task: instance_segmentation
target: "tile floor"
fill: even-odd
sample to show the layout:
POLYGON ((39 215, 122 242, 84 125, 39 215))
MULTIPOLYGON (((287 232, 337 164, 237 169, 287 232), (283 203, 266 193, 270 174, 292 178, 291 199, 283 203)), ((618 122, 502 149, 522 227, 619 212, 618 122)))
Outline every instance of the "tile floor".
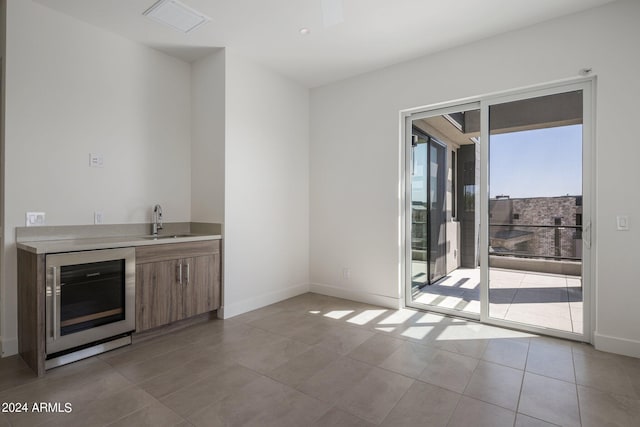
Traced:
MULTIPOLYGON (((495 318, 582 334, 583 322, 581 281, 579 277, 562 275, 500 269, 490 269, 490 315, 495 318)), ((480 269, 458 268, 433 285, 424 286, 415 298, 415 302, 479 314, 480 312, 480 269)), ((420 268, 415 266, 414 271, 420 268)))
POLYGON ((0 426, 290 426, 519 426, 637 426, 640 418, 640 360, 596 351, 589 345, 536 336, 412 310, 394 310, 308 293, 229 320, 214 320, 50 371, 42 379, 35 378, 17 356, 0 360, 0 402, 57 402, 72 404, 71 413, 0 413, 0 426))

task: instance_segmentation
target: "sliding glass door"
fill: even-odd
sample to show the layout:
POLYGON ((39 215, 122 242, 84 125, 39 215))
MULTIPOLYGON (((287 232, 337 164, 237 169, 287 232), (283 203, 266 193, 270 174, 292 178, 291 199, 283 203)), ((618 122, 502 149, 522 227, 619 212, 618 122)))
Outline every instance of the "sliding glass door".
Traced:
POLYGON ((446 238, 445 223, 446 219, 445 202, 445 167, 446 146, 434 138, 425 133, 415 126, 412 134, 413 142, 412 149, 413 163, 412 186, 412 246, 414 263, 412 267, 412 272, 416 279, 414 284, 420 288, 434 283, 446 275, 446 250, 445 246, 446 238))
POLYGON ((502 96, 487 100, 483 105, 486 145, 482 147, 484 188, 483 213, 487 225, 482 231, 481 253, 485 263, 482 273, 485 285, 486 310, 482 315, 486 322, 584 341, 590 341, 589 311, 590 255, 591 191, 590 187, 591 141, 591 85, 585 82, 502 96))
POLYGON ((408 178, 410 219, 407 226, 410 243, 407 254, 410 280, 409 305, 447 313, 455 313, 480 318, 480 295, 477 245, 478 229, 476 225, 478 216, 476 190, 477 176, 479 172, 476 155, 480 112, 478 103, 466 107, 433 111, 412 116, 407 122, 407 127, 410 131, 408 157, 410 174, 408 178))
POLYGON ((541 88, 481 98, 477 102, 407 113, 405 122, 407 162, 406 195, 410 219, 405 221, 407 244, 407 305, 481 320, 488 323, 589 342, 591 333, 590 321, 591 235, 591 79, 578 82, 551 85, 541 88))

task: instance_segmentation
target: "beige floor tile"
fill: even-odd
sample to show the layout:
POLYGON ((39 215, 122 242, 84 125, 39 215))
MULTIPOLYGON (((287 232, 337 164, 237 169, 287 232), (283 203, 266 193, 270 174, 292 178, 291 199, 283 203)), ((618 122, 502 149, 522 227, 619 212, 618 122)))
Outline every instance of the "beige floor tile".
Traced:
POLYGON ((464 392, 465 395, 515 411, 517 408, 523 377, 523 371, 516 369, 483 361, 481 361, 476 368, 464 392))
POLYGON ((277 381, 295 388, 299 386, 319 371, 338 359, 341 355, 321 347, 313 347, 270 371, 266 375, 277 381))
POLYGON ((557 427, 557 425, 519 413, 516 417, 516 421, 514 427, 557 427))
POLYGON ((281 337, 281 336, 262 329, 256 328, 242 323, 238 323, 225 329, 223 333, 212 340, 197 341, 216 347, 218 347, 224 351, 230 352, 250 347, 256 348, 262 345, 270 342, 281 337))
POLYGON ((112 427, 126 427, 130 426, 143 427, 173 427, 185 422, 185 420, 165 406, 156 401, 145 407, 107 426, 112 427))
POLYGON ((518 369, 524 369, 526 364, 527 356, 529 348, 529 339, 493 339, 488 344, 482 357, 483 360, 507 366, 518 369))
POLYGON ((263 319, 271 315, 281 313, 286 310, 283 306, 279 305, 270 305, 268 306, 239 315, 232 318, 234 322, 235 321, 243 323, 249 323, 263 319))
POLYGON ((116 392, 107 397, 100 399, 95 399, 78 408, 74 407, 72 412, 67 414, 58 414, 51 420, 47 420, 46 425, 51 426, 62 426, 66 427, 81 426, 95 426, 108 424, 114 422, 147 406, 157 402, 152 396, 139 388, 134 386, 127 389, 116 392))
POLYGON ((489 308, 489 317, 497 319, 505 319, 505 318, 510 307, 510 304, 490 303, 489 308))
POLYGON ((516 294, 518 289, 510 287, 506 288, 502 287, 495 287, 496 283, 491 282, 491 286, 489 290, 489 302, 496 304, 510 304, 513 300, 516 294))
MULTIPOLYGON (((579 279, 558 275, 527 272, 520 272, 498 269, 490 269, 490 316, 494 318, 568 331, 582 331, 581 321, 577 319, 582 304, 581 291, 579 279), (568 306, 569 301, 574 301, 568 306)), ((479 269, 460 269, 451 273, 452 277, 425 288, 423 292, 416 297, 416 301, 438 306, 479 313, 479 286, 474 286, 479 276, 479 269), (460 286, 453 286, 456 280, 466 282, 460 286)))
POLYGON ((567 283, 566 276, 554 275, 555 274, 532 273, 528 273, 523 276, 522 282, 522 286, 527 286, 536 285, 537 288, 542 286, 549 287, 566 287, 567 283))
POLYGON ((270 307, 278 308, 284 310, 301 312, 318 311, 322 310, 326 305, 331 303, 335 298, 328 296, 309 292, 307 293, 290 298, 271 305, 270 307))
POLYGON ((523 286, 517 290, 512 302, 512 308, 517 307, 520 305, 533 305, 536 309, 536 313, 545 313, 547 309, 560 303, 565 304, 561 307, 564 308, 569 309, 569 301, 568 292, 566 287, 552 288, 531 288, 523 286))
POLYGON ((318 325, 308 326, 290 336, 291 338, 309 345, 315 345, 332 334, 337 330, 340 329, 340 325, 334 325, 325 321, 319 321, 318 325))
POLYGON ((161 354, 155 357, 142 361, 135 360, 130 363, 124 364, 119 364, 114 368, 132 382, 137 383, 144 381, 171 369, 176 368, 197 357, 203 349, 203 347, 195 344, 189 344, 179 349, 166 353, 161 354))
POLYGON ((3 362, 0 366, 0 391, 5 390, 34 381, 38 379, 34 373, 19 356, 11 356, 3 359, 3 362))
POLYGON ((98 357, 115 367, 127 364, 142 362, 182 348, 190 342, 180 338, 176 338, 169 336, 163 336, 129 346, 124 347, 99 355, 98 357))
POLYGON ((571 320, 568 304, 563 303, 567 308, 557 307, 549 307, 550 304, 512 304, 509 309, 505 317, 505 320, 523 324, 565 331, 573 331, 573 326, 571 320), (543 310, 541 309, 544 305, 548 306, 543 310))
POLYGON ((438 351, 437 348, 431 347, 409 342, 405 342, 383 361, 378 365, 382 368, 414 378, 418 378, 427 365, 433 358, 438 351))
MULTIPOLYGON (((490 296, 492 290, 500 289, 503 290, 510 290, 515 292, 521 285, 521 280, 512 280, 506 279, 499 277, 493 277, 495 276, 492 271, 490 274, 489 280, 490 296)), ((498 292, 498 296, 499 295, 504 293, 498 292)))
POLYGON ((588 386, 603 391, 629 397, 633 399, 638 399, 640 397, 637 393, 631 378, 620 362, 612 357, 605 358, 592 355, 574 353, 574 358, 576 378, 577 383, 581 385, 588 386))
MULTIPOLYGON (((71 402, 72 414, 0 414, 0 426, 24 427, 58 425, 190 425, 183 418, 190 416, 197 425, 358 426, 449 425, 512 425, 519 426, 580 425, 580 415, 584 426, 633 425, 640 417, 640 360, 598 351, 591 346, 558 339, 532 336, 463 320, 410 310, 392 310, 314 294, 305 294, 235 319, 209 321, 171 332, 169 336, 149 338, 118 350, 48 371, 43 378, 36 378, 18 357, 0 358, 0 401, 71 402), (525 367, 521 394, 516 389, 525 367), (519 394, 518 415, 513 412, 519 394)), ((529 307, 534 315, 559 318, 576 326, 582 307, 581 302, 566 302, 566 310, 557 303, 529 307)), ((499 271, 492 284, 503 284, 509 293, 509 280, 515 280, 519 288, 542 288, 546 298, 556 297, 555 282, 534 283, 518 273, 499 271)), ((472 296, 475 291, 460 286, 453 294, 472 296)), ((527 308, 526 304, 513 304, 512 308, 527 308)))
POLYGON ((430 313, 422 313, 418 312, 417 315, 412 316, 406 323, 400 325, 391 332, 391 335, 404 340, 414 342, 419 344, 428 345, 432 344, 436 339, 446 331, 448 327, 454 323, 454 319, 430 313))
POLYGON ((582 425, 584 427, 619 426, 631 426, 640 424, 640 400, 632 399, 627 397, 604 392, 579 385, 578 392, 582 425))
POLYGON ((640 396, 640 358, 622 357, 622 360, 619 360, 620 366, 621 364, 623 370, 627 373, 632 384, 636 395, 640 396))
POLYGON ((394 352, 399 347, 405 343, 405 341, 378 333, 376 333, 349 353, 348 356, 357 360, 374 365, 377 365, 382 362, 394 352))
POLYGON ((205 378, 211 378, 211 382, 215 380, 212 376, 220 373, 231 367, 235 364, 234 359, 225 353, 220 351, 202 355, 197 358, 175 368, 166 371, 143 382, 139 383, 140 387, 152 395, 157 398, 161 398, 182 388, 195 383, 205 378))
POLYGON ((414 382, 413 379, 378 368, 374 368, 358 383, 347 391, 338 403, 340 408, 369 421, 378 424, 383 420, 414 382))
POLYGON ((442 340, 439 338, 432 342, 432 345, 444 350, 474 358, 480 358, 484 353, 490 340, 469 338, 453 339, 448 339, 442 340))
POLYGON ((372 307, 370 308, 357 310, 344 320, 344 322, 352 326, 360 327, 368 329, 373 330, 379 319, 380 319, 387 315, 391 310, 378 307, 372 307))
MULTIPOLYGON (((18 389, 10 391, 2 397, 1 401, 25 401, 30 403, 39 402, 54 402, 71 403, 74 413, 87 407, 94 400, 106 399, 114 394, 131 387, 131 383, 121 375, 112 369, 109 370, 85 374, 89 381, 81 380, 77 377, 71 376, 68 381, 60 381, 50 380, 47 373, 41 381, 30 383, 18 389)), ((14 427, 29 427, 49 422, 52 414, 33 412, 17 414, 6 414, 14 427)), ((64 418, 68 414, 60 414, 56 418, 64 418)))
POLYGON ((341 400, 346 392, 352 387, 363 379, 373 368, 372 366, 356 360, 346 357, 341 357, 328 365, 304 382, 297 388, 304 393, 329 403, 334 404, 341 400))
POLYGON ((334 407, 322 416, 320 419, 313 423, 312 427, 373 427, 376 425, 340 409, 334 407))
POLYGON ((576 426, 580 426, 580 417, 578 407, 577 393, 575 384, 530 373, 525 373, 518 411, 524 414, 549 422, 567 427, 576 426))
POLYGON ((572 350, 575 343, 574 341, 566 340, 563 339, 544 336, 535 336, 535 335, 530 338, 530 347, 542 347, 549 348, 553 350, 563 350, 567 351, 572 350))
POLYGON ((291 337, 303 330, 318 324, 319 320, 309 315, 302 313, 290 311, 281 311, 247 323, 254 327, 266 330, 270 332, 289 337, 291 337))
POLYGON ((382 425, 386 427, 412 427, 426 425, 435 427, 442 426, 446 426, 458 403, 461 396, 451 391, 429 384, 416 380, 402 398, 389 414, 383 421, 382 425))
POLYGON ((332 326, 322 338, 318 340, 317 345, 338 353, 342 355, 345 355, 352 351, 361 344, 373 336, 374 332, 349 326, 332 326))
POLYGON ((396 328, 390 333, 391 336, 408 341, 414 342, 419 344, 428 345, 432 343, 445 325, 432 325, 410 324, 408 325, 403 325, 396 328))
POLYGON ((550 346, 544 345, 538 345, 533 342, 530 346, 526 366, 526 371, 569 382, 575 382, 574 366, 572 354, 569 347, 550 346))
POLYGON ((512 427, 515 419, 515 413, 506 409, 462 395, 447 427, 467 427, 471 426, 478 427, 512 427))
POLYGON ((429 362, 418 378, 422 381, 454 391, 458 393, 462 393, 466 387, 478 363, 478 359, 473 358, 449 352, 439 349, 429 362))
MULTIPOLYGON (((401 309, 397 310, 392 310, 379 318, 378 319, 375 326, 376 330, 391 332, 398 329, 404 330, 403 329, 414 324, 418 321, 423 318, 424 313, 410 309, 401 309)), ((442 316, 438 316, 439 321, 446 321, 446 318, 442 316)))
POLYGON ((572 317, 572 331, 579 334, 583 334, 584 330, 584 324, 582 321, 576 320, 574 319, 576 318, 572 317))
POLYGON ((258 348, 252 347, 234 353, 234 358, 238 363, 255 371, 264 374, 287 362, 293 358, 305 352, 311 348, 309 345, 285 337, 281 337, 270 342, 262 345, 258 348))
POLYGON ((188 387, 183 388, 162 398, 161 402, 181 416, 186 417, 207 405, 220 400, 233 393, 244 386, 260 377, 260 375, 242 366, 236 365, 215 376, 214 380, 211 378, 204 378, 188 387))
POLYGON ((181 328, 175 330, 170 333, 170 336, 188 342, 192 342, 214 336, 218 336, 222 334, 226 328, 231 327, 235 322, 231 320, 227 320, 212 318, 211 319, 181 328))
POLYGON ((511 270, 506 270, 495 268, 490 267, 489 271, 491 279, 505 282, 510 283, 521 283, 523 280, 526 274, 522 272, 519 272, 511 270))
MULTIPOLYGON (((96 358, 88 358, 75 363, 63 366, 53 370, 48 371, 43 377, 37 378, 34 376, 27 381, 13 388, 0 392, 0 401, 20 400, 29 399, 38 399, 48 396, 54 396, 60 394, 69 394, 70 391, 92 381, 98 381, 102 379, 104 375, 112 372, 112 368, 106 363, 96 358)), ((123 382, 123 387, 131 385, 129 381, 125 380, 122 376, 116 375, 123 382)))
POLYGON ((262 376, 225 398, 206 407, 190 416, 188 420, 195 426, 253 426, 294 427, 311 425, 329 410, 329 405, 297 391, 294 389, 262 376))

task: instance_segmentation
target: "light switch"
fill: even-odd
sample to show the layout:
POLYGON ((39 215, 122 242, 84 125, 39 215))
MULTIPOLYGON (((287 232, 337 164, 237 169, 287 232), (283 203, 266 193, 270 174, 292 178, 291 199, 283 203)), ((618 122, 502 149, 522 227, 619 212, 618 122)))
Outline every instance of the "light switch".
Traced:
POLYGON ((90 153, 90 159, 89 166, 91 167, 102 168, 104 165, 104 158, 102 154, 94 153, 90 153))
POLYGON ((629 229, 629 220, 628 216, 624 215, 619 215, 616 217, 617 225, 617 230, 624 231, 630 230, 629 229))

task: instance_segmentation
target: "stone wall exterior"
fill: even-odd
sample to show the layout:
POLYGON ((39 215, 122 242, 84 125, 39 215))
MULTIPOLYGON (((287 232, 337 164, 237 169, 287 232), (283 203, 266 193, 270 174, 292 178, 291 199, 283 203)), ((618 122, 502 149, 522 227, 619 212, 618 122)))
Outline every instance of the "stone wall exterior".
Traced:
POLYGON ((559 197, 511 198, 502 197, 490 200, 490 244, 498 250, 504 250, 534 256, 580 258, 582 241, 580 229, 571 228, 541 227, 525 227, 529 226, 552 226, 556 225, 565 226, 572 226, 581 225, 582 208, 581 203, 581 196, 561 196, 559 197), (508 230, 532 233, 529 238, 523 239, 521 235, 517 238, 509 238, 508 230), (509 224, 500 227, 493 224, 509 224))

